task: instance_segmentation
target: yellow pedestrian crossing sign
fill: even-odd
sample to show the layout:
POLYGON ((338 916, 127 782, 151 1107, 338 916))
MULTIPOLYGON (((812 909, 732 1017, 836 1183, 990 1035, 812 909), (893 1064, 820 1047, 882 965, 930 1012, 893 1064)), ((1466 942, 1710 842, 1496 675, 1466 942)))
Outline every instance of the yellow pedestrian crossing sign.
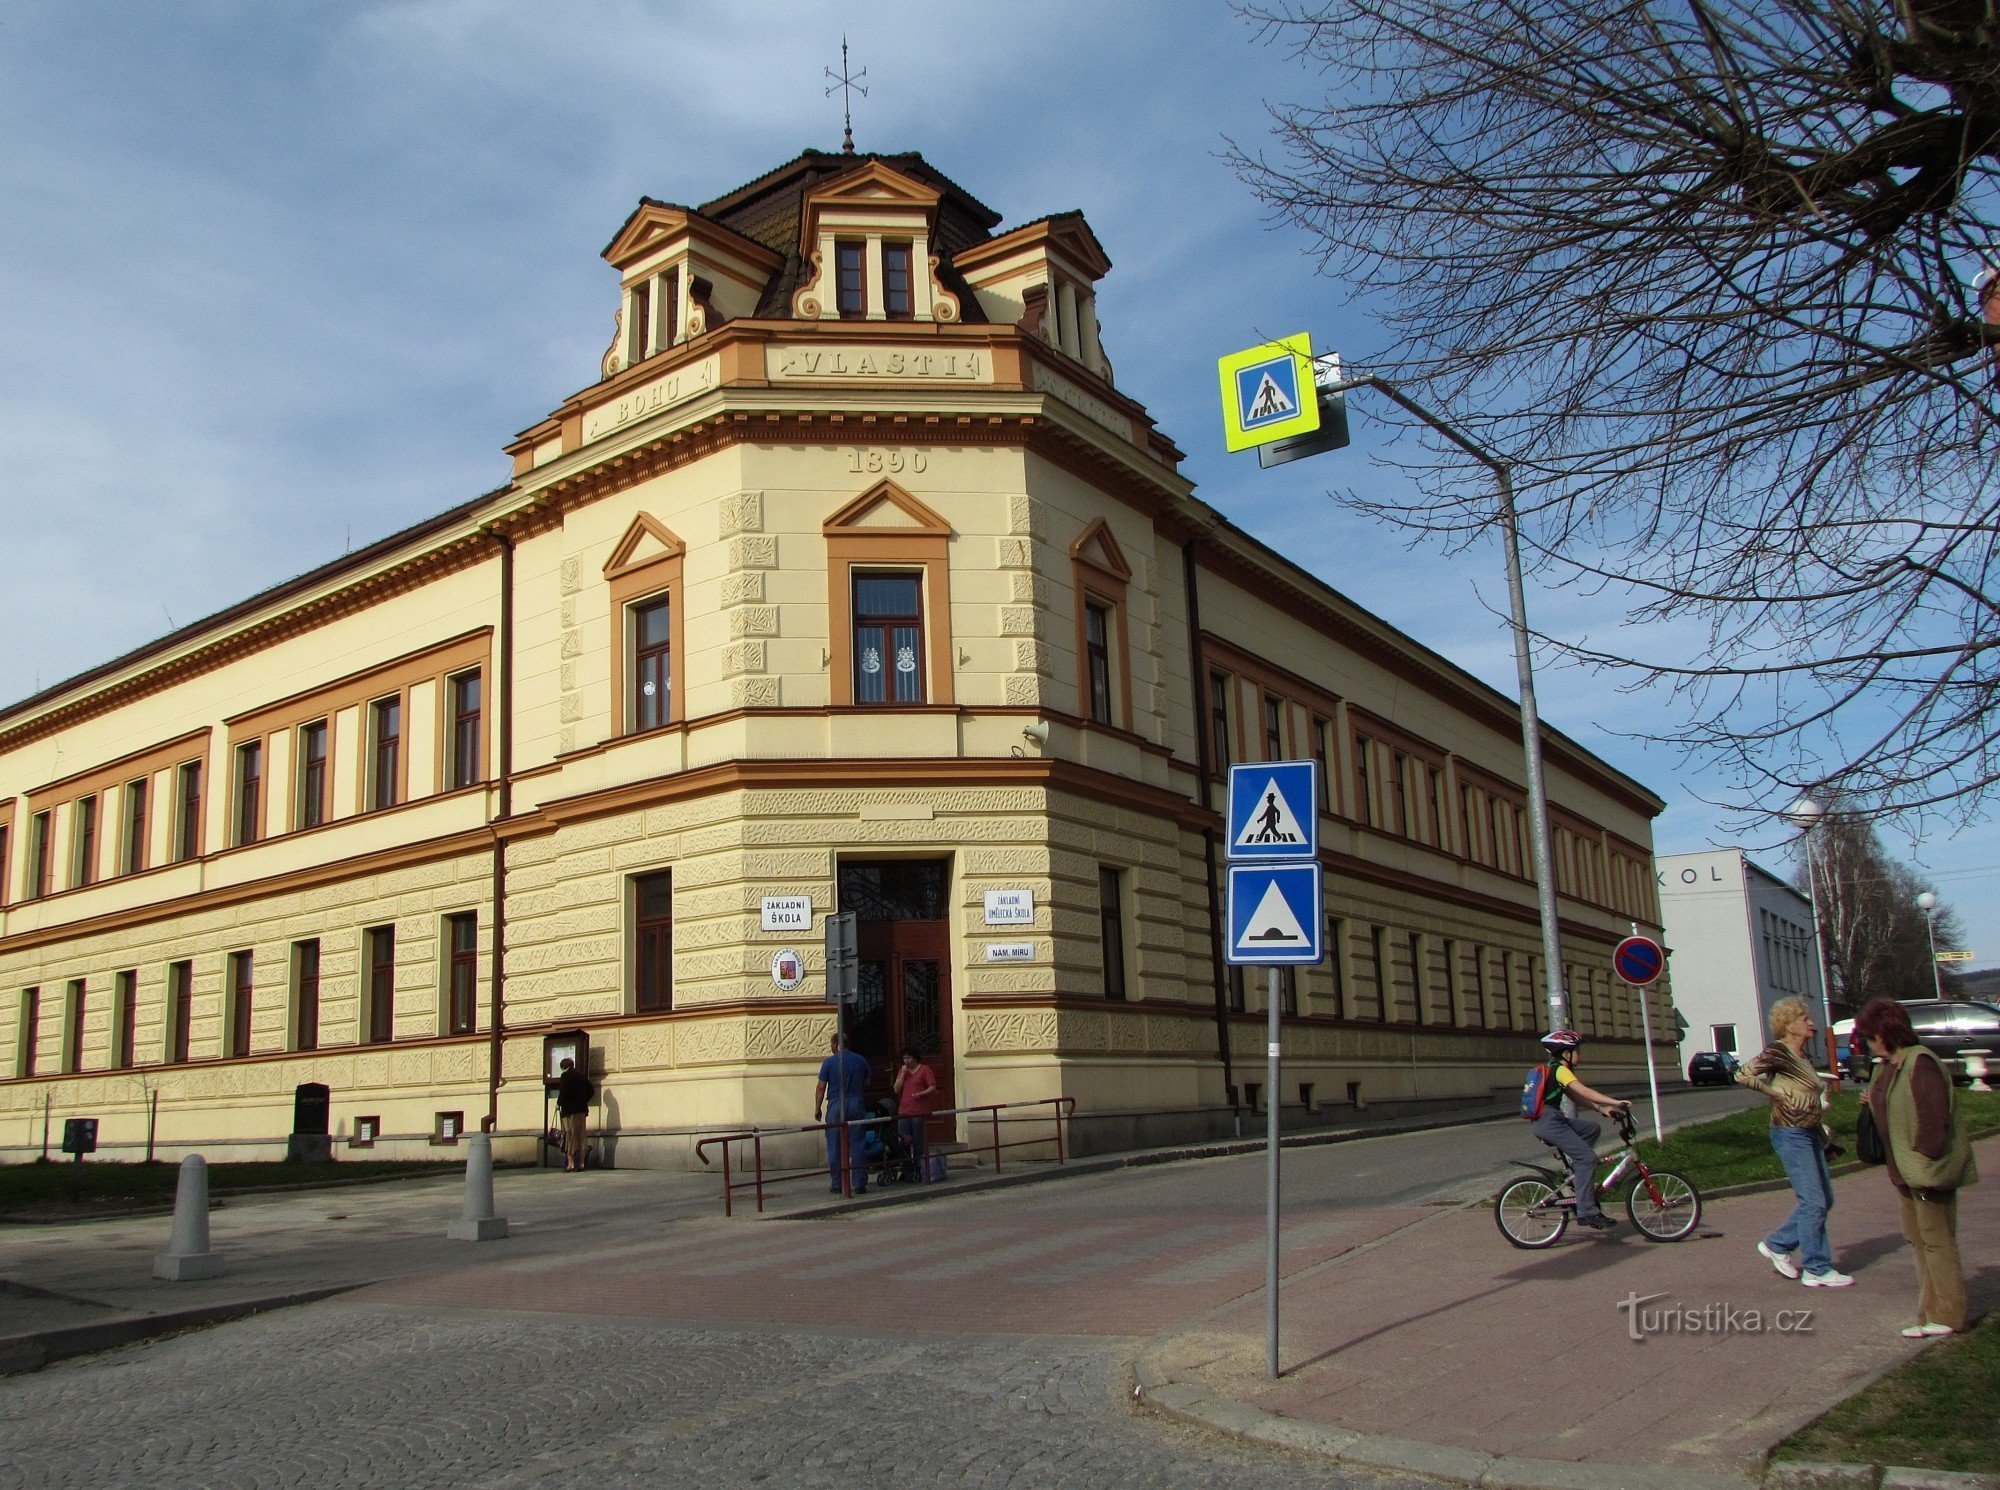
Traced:
POLYGON ((1218 359, 1226 448, 1231 452, 1313 432, 1320 426, 1320 406, 1314 381, 1309 334, 1301 333, 1272 340, 1218 359))

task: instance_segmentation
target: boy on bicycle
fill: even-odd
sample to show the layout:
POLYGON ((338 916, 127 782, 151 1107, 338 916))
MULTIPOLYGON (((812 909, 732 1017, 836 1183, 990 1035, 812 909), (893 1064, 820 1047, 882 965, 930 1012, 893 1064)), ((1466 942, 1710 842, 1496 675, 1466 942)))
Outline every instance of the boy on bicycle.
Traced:
POLYGON ((1571 1164, 1578 1224, 1597 1230, 1611 1230, 1617 1223, 1603 1213, 1597 1198, 1595 1178, 1598 1159, 1594 1146, 1602 1126, 1592 1118, 1565 1116, 1559 1096, 1567 1095, 1575 1108, 1589 1107, 1608 1116, 1629 1109, 1630 1103, 1603 1095, 1582 1082, 1573 1070, 1583 1038, 1572 1029, 1558 1029, 1542 1036, 1541 1043, 1550 1054, 1551 1074, 1557 1089, 1531 1127, 1536 1137, 1559 1151, 1571 1164))

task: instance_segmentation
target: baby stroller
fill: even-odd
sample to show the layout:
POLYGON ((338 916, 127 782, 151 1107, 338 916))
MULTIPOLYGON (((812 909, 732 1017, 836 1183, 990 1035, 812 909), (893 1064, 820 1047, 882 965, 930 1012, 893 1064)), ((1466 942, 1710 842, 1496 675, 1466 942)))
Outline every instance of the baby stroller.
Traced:
POLYGON ((893 1103, 884 1098, 871 1110, 870 1117, 876 1119, 866 1130, 867 1158, 872 1183, 886 1184, 916 1179, 909 1155, 896 1123, 893 1103))

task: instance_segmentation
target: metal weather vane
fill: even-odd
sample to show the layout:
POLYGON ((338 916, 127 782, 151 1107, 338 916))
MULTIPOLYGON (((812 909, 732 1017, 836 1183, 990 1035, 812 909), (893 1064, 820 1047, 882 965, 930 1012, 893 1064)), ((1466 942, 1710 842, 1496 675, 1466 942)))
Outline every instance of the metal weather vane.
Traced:
POLYGON ((868 75, 865 66, 857 73, 850 73, 848 63, 848 44, 844 33, 841 44, 842 72, 836 75, 830 68, 823 69, 824 74, 831 82, 824 92, 830 98, 837 88, 843 91, 844 138, 842 153, 855 154, 852 131, 851 102, 853 93, 857 92, 866 98, 869 89, 860 85, 860 80, 868 75))

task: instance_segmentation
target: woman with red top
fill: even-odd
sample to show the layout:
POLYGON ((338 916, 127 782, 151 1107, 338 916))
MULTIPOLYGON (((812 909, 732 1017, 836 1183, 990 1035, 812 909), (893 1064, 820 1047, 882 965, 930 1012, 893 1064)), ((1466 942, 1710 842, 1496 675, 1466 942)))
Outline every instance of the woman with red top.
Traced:
POLYGON ((893 1089, 897 1098, 897 1122, 904 1149, 914 1167, 914 1178, 920 1182, 926 1178, 927 1148, 926 1130, 927 1120, 935 1104, 937 1081, 934 1072, 922 1062, 916 1049, 904 1049, 901 1063, 893 1078, 893 1089))
POLYGON ((1865 1097, 1884 1142, 1888 1175, 1901 1200, 1903 1234, 1914 1249, 1920 1287, 1917 1322, 1901 1331, 1905 1338, 1920 1339, 1953 1335, 1967 1327, 1967 1304, 1956 1236, 1957 1190, 1976 1181, 1977 1173, 1965 1127, 1958 1119, 1952 1082, 1935 1055, 1918 1041, 1906 1009, 1894 1000, 1876 998, 1863 1007, 1855 1022, 1854 1035, 1876 1058, 1876 1067, 1865 1097))

